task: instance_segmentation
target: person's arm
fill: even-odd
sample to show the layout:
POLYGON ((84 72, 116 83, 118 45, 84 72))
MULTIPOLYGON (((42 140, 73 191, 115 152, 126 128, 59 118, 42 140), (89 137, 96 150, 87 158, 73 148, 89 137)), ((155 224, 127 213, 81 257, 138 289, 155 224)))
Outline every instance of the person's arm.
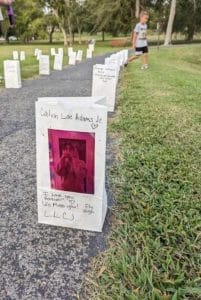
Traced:
POLYGON ((139 33, 140 27, 139 29, 139 24, 137 24, 133 32, 133 46, 134 50, 136 47, 137 37, 139 33))
POLYGON ((16 1, 14 0, 0 0, 0 5, 1 5, 5 6, 10 5, 14 2, 16 1))
POLYGON ((137 36, 137 32, 134 31, 133 36, 133 47, 135 50, 136 46, 137 36))

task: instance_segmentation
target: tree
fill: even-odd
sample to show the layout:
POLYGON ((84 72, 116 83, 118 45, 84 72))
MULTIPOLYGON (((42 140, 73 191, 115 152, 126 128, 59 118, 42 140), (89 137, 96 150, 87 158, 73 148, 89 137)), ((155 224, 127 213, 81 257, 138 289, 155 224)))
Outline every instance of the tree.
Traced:
POLYGON ((140 12, 140 0, 136 0, 136 4, 135 15, 136 18, 139 18, 140 12))
POLYGON ((53 42, 53 35, 55 31, 55 30, 58 26, 58 23, 56 18, 51 14, 53 13, 49 13, 44 16, 44 27, 43 25, 44 30, 48 33, 49 37, 49 43, 52 44, 53 42))
POLYGON ((73 37, 75 29, 76 27, 81 36, 82 27, 81 18, 82 12, 81 8, 84 3, 84 1, 78 0, 40 0, 43 4, 45 8, 45 5, 49 9, 56 19, 59 27, 62 33, 63 33, 64 45, 72 45, 73 43, 73 37))
POLYGON ((177 0, 171 0, 171 2, 169 18, 166 32, 165 41, 164 45, 167 46, 171 44, 172 38, 172 34, 174 22, 175 17, 176 13, 176 8, 177 0))
POLYGON ((54 17, 57 23, 59 28, 61 31, 63 35, 64 43, 64 45, 68 45, 68 37, 67 18, 66 13, 67 9, 66 4, 64 0, 39 0, 40 4, 54 17))
POLYGON ((90 12, 92 24, 91 22, 92 32, 102 31, 104 36, 104 32, 108 32, 115 36, 116 36, 120 33, 126 34, 132 30, 135 20, 133 12, 136 4, 135 0, 116 0, 112 1, 104 0, 101 1, 97 0, 88 0, 87 3, 88 7, 88 11, 90 12))
POLYGON ((21 0, 19 5, 16 1, 16 3, 14 9, 17 21, 15 30, 17 35, 22 38, 25 43, 27 43, 31 40, 33 36, 37 36, 39 31, 42 29, 43 23, 43 19, 44 13, 43 15, 42 7, 39 5, 37 0, 21 0))
POLYGON ((200 19, 201 11, 201 0, 178 0, 177 11, 175 22, 174 29, 177 32, 181 32, 185 33, 187 42, 188 41, 192 41, 195 33, 199 31, 200 31, 201 25, 201 17, 200 19))
MULTIPOLYGON (((49 42, 52 43, 53 36, 55 28, 59 28, 63 35, 63 40, 65 45, 71 45, 74 41, 74 34, 78 32, 79 38, 79 43, 81 43, 81 38, 82 32, 95 33, 102 32, 102 39, 105 39, 105 33, 109 33, 115 36, 122 34, 128 35, 133 29, 134 25, 137 21, 141 10, 148 10, 150 14, 149 28, 156 31, 156 24, 160 24, 161 32, 166 32, 165 46, 171 43, 172 32, 181 32, 185 33, 186 39, 192 41, 195 33, 201 30, 201 0, 100 0, 23 0, 15 2, 14 9, 17 21, 17 26, 10 31, 12 35, 16 33, 18 37, 21 37, 25 42, 29 42, 32 37, 39 38, 49 38, 49 42)), ((4 27, 8 26, 7 17, 4 23, 4 27)))
POLYGON ((73 19, 75 22, 76 26, 73 27, 76 28, 77 34, 78 32, 79 40, 79 44, 83 43, 82 42, 82 38, 81 37, 83 29, 84 28, 88 13, 87 9, 86 8, 86 2, 82 0, 78 0, 74 2, 73 13, 73 19))

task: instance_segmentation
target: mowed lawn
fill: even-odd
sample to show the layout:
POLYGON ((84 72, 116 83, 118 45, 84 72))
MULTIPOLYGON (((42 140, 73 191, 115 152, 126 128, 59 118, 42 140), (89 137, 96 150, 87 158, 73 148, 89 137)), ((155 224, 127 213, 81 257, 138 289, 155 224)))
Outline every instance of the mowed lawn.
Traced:
MULTIPOLYGON (((61 44, 55 44, 51 45, 43 43, 40 44, 22 45, 16 44, 6 45, 0 44, 0 76, 4 77, 3 76, 3 61, 7 59, 12 59, 12 54, 13 50, 22 51, 26 51, 26 61, 21 61, 21 69, 22 79, 27 79, 38 75, 39 71, 39 64, 34 55, 34 51, 37 47, 42 50, 43 54, 49 54, 50 56, 50 51, 51 47, 57 48, 64 48, 64 66, 68 66, 67 48, 61 44)), ((94 55, 99 55, 114 51, 117 51, 121 48, 112 48, 110 44, 110 40, 105 42, 97 42, 95 49, 94 55)), ((83 60, 87 59, 86 58, 87 45, 86 41, 81 45, 75 44, 74 49, 76 52, 78 49, 83 50, 83 60)), ((53 64, 55 58, 51 57, 51 69, 53 69, 53 64)))
POLYGON ((140 71, 140 62, 136 61, 129 65, 123 76, 121 92, 116 115, 110 122, 110 135, 119 142, 113 147, 116 152, 116 162, 110 171, 110 183, 116 199, 116 205, 113 211, 113 226, 111 235, 109 239, 109 250, 95 260, 90 273, 87 278, 92 292, 88 299, 117 300, 162 300, 201 299, 201 54, 201 46, 185 47, 152 50, 150 56, 150 69, 146 71, 140 71))

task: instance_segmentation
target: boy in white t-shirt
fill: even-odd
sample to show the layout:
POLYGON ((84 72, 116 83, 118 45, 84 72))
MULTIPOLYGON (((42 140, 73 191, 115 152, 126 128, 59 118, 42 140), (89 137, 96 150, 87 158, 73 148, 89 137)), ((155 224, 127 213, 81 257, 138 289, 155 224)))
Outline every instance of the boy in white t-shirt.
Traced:
POLYGON ((147 23, 149 18, 149 14, 145 11, 142 11, 140 14, 140 22, 135 26, 133 36, 133 42, 132 40, 134 51, 135 49, 135 56, 131 57, 130 61, 131 61, 137 58, 141 55, 142 55, 142 63, 143 63, 141 68, 144 69, 148 69, 148 50, 147 31, 147 23))

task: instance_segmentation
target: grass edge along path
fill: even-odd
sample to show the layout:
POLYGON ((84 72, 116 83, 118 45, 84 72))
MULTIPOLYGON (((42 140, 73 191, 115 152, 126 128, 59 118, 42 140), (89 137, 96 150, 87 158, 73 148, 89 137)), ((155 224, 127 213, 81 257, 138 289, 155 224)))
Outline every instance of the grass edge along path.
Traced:
POLYGON ((94 259, 91 270, 87 276, 84 288, 88 293, 85 299, 104 300, 179 300, 183 299, 194 300, 201 299, 201 198, 200 174, 201 159, 201 62, 197 50, 189 47, 185 49, 166 49, 151 54, 151 69, 144 73, 139 69, 139 62, 130 65, 124 76, 125 80, 122 88, 118 110, 115 117, 110 123, 110 136, 116 136, 119 142, 116 163, 110 170, 110 181, 117 203, 113 210, 113 226, 111 235, 109 239, 109 249, 98 257, 94 259))

